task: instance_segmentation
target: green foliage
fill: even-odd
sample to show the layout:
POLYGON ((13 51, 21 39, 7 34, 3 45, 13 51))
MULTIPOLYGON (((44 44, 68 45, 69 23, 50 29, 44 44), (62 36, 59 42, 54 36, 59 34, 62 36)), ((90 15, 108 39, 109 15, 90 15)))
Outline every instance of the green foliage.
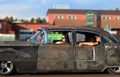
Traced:
POLYGON ((9 20, 7 21, 13 22, 14 18, 12 17, 13 16, 9 17, 8 16, 2 19, 7 20, 9 20))
POLYGON ((38 18, 36 19, 36 23, 46 23, 46 20, 43 18, 44 19, 38 18))
POLYGON ((30 23, 34 23, 34 20, 36 19, 32 18, 30 19, 30 23))
POLYGON ((46 20, 44 18, 42 19, 38 17, 37 19, 33 18, 29 19, 31 20, 19 19, 15 18, 11 16, 11 17, 6 16, 4 19, 3 17, 3 19, 8 21, 12 23, 15 22, 19 21, 21 23, 46 23, 46 20))
POLYGON ((117 11, 119 11, 119 8, 114 9, 117 11))

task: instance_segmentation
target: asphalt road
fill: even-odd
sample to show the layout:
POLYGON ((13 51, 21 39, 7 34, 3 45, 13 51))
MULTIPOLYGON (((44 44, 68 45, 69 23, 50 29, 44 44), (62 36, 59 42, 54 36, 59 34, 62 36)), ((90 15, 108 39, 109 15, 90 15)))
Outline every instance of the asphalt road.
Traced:
POLYGON ((119 75, 107 74, 16 74, 18 75, 5 76, 0 75, 0 77, 120 77, 120 73, 119 75))

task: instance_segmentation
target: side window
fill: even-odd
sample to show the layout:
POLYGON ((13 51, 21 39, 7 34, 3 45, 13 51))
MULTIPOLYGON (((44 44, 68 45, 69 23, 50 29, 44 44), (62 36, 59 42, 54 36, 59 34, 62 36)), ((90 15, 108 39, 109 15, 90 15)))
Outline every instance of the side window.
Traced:
POLYGON ((99 45, 101 42, 101 38, 98 34, 94 32, 82 31, 77 31, 76 34, 76 44, 79 46, 92 46, 99 45))
POLYGON ((83 41, 85 41, 85 34, 80 33, 76 33, 76 41, 77 43, 83 41))
POLYGON ((48 40, 48 44, 66 44, 70 43, 68 44, 72 43, 72 32, 70 31, 50 31, 46 34, 48 35, 48 39, 46 40, 48 40))

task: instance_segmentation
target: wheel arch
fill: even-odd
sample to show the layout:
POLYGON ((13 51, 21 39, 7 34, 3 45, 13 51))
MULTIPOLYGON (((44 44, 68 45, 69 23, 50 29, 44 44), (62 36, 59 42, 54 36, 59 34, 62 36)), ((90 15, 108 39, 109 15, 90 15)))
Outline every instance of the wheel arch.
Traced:
POLYGON ((120 74, 120 66, 106 66, 102 71, 102 72, 106 72, 110 74, 120 74))
POLYGON ((0 52, 0 61, 3 60, 7 61, 5 60, 9 61, 7 60, 12 61, 16 58, 17 58, 17 55, 15 54, 17 51, 11 48, 4 48, 6 49, 1 49, 0 52))

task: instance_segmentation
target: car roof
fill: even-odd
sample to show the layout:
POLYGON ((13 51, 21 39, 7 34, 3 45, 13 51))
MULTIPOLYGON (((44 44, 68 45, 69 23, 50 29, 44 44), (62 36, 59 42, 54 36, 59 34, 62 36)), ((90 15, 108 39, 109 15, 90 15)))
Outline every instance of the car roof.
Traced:
POLYGON ((96 27, 92 27, 82 26, 47 26, 42 28, 45 28, 43 29, 50 30, 85 30, 98 32, 102 34, 108 35, 108 32, 101 28, 96 27))

